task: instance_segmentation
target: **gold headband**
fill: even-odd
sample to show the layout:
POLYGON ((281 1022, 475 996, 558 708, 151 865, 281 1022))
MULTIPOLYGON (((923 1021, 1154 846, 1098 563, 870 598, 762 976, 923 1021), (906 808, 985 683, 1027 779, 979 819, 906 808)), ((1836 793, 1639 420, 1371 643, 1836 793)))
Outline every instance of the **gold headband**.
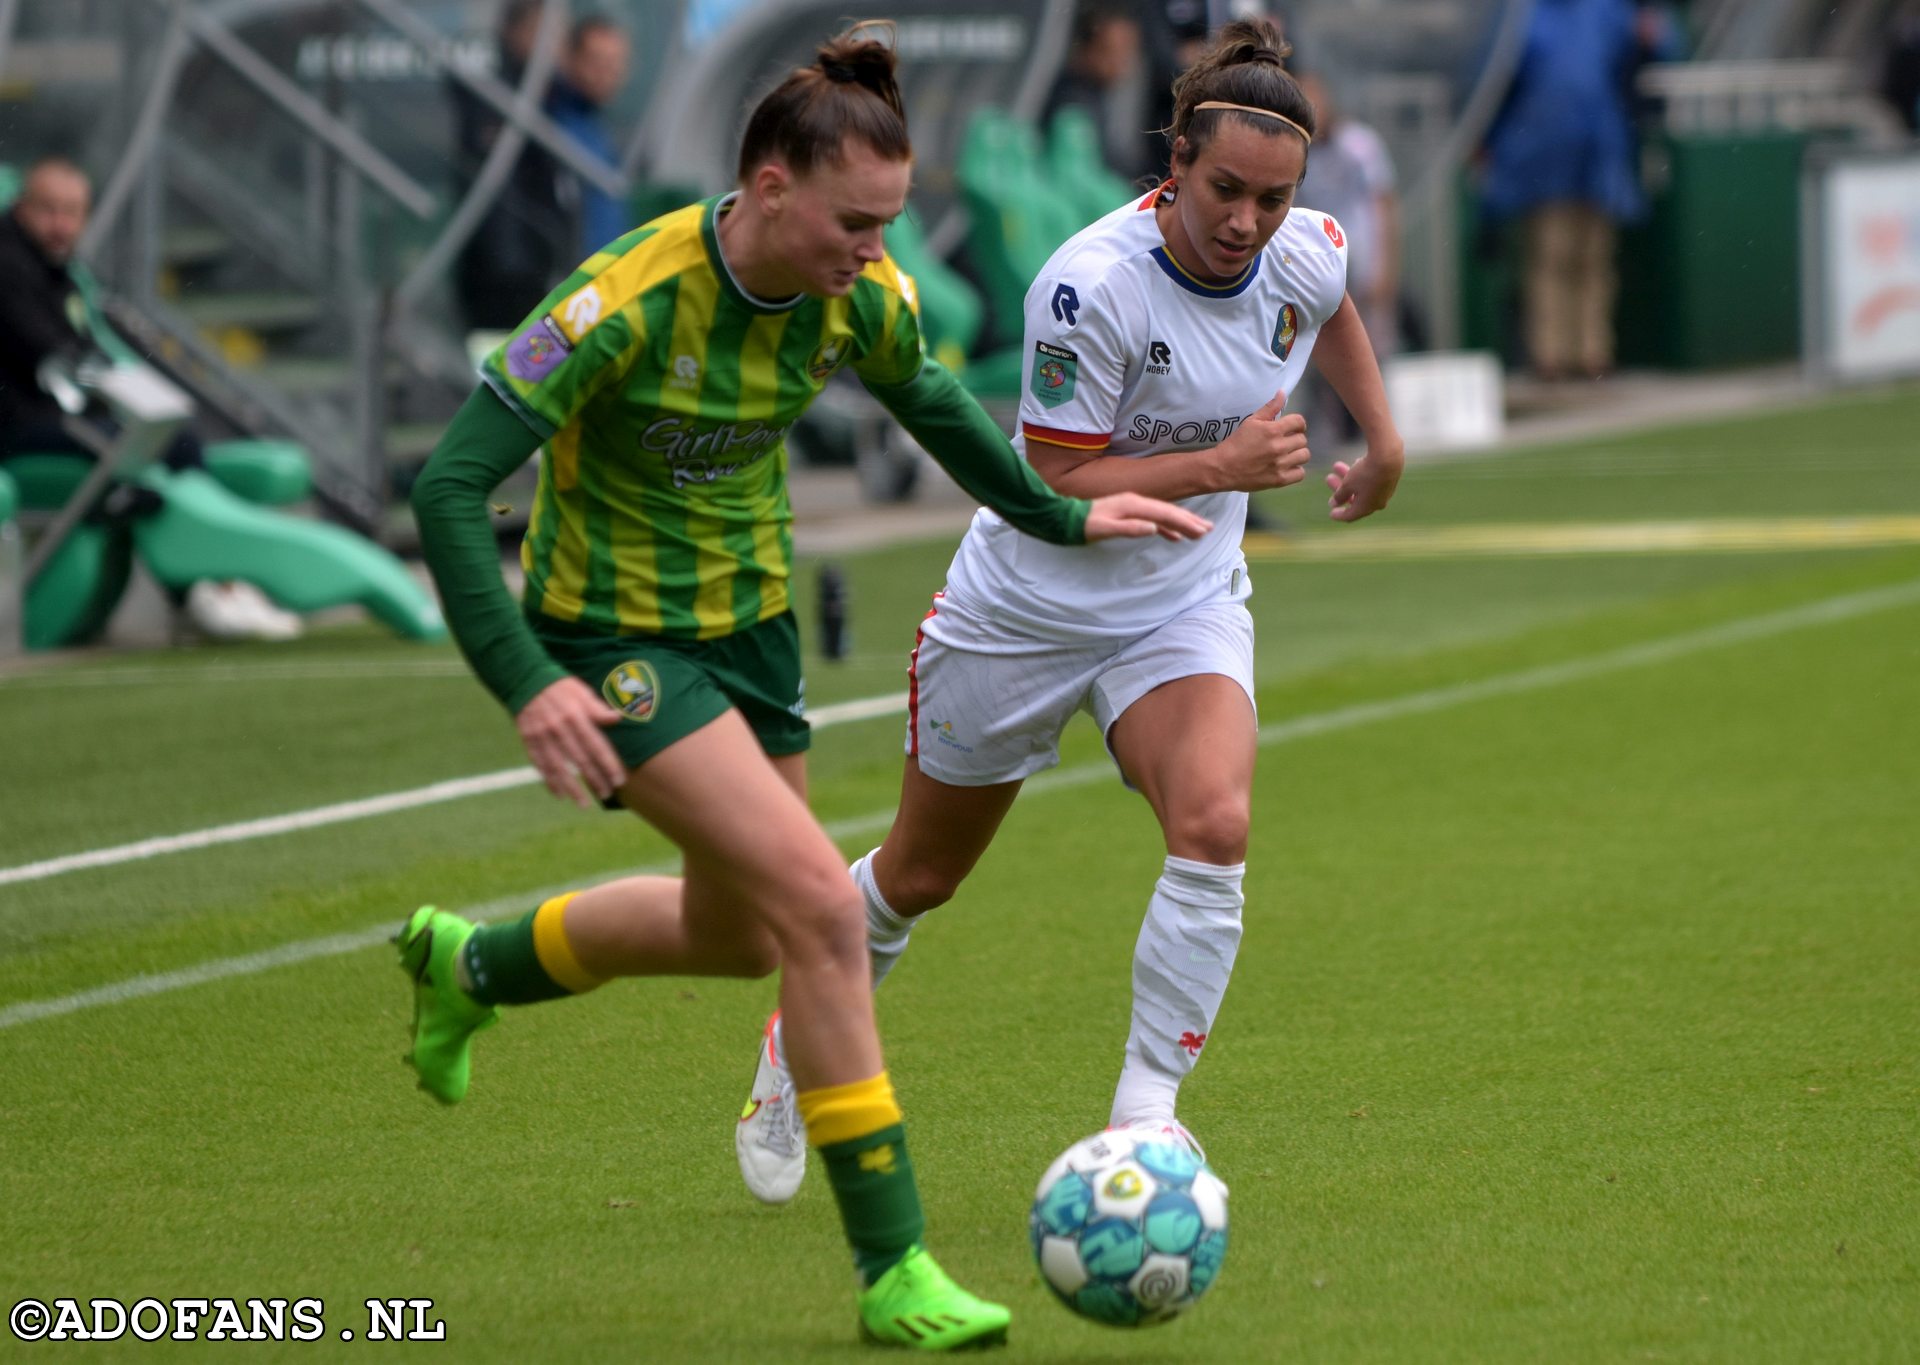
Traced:
POLYGON ((1194 113, 1210 109, 1236 111, 1279 120, 1297 131, 1310 147, 1313 140, 1312 134, 1304 126, 1282 114, 1262 108, 1235 103, 1219 101, 1202 101, 1195 106, 1194 113))

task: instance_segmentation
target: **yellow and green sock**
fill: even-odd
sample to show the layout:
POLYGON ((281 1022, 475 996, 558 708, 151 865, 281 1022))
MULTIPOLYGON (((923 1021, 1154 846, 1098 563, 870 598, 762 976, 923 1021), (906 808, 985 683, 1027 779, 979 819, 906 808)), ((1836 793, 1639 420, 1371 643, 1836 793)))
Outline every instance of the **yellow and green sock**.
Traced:
POLYGON ((824 1161, 862 1282, 870 1286, 921 1240, 925 1221, 906 1144, 903 1119, 886 1072, 861 1081, 799 1092, 796 1099, 810 1141, 824 1161))
POLYGON ((554 897, 519 919, 477 927, 464 947, 461 960, 471 987, 469 994, 482 1004, 526 1004, 584 993, 604 983, 581 965, 565 930, 565 912, 578 892, 554 897))

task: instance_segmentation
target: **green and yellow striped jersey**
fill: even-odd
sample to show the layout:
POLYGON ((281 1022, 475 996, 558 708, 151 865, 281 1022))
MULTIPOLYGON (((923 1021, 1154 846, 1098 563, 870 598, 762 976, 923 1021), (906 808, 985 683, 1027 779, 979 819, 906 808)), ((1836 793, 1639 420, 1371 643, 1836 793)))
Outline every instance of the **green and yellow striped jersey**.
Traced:
POLYGON ((725 636, 789 609, 792 556, 784 435, 839 367, 849 362, 864 381, 903 385, 919 371, 924 355, 913 282, 888 259, 867 268, 846 297, 767 303, 740 289, 720 252, 715 226, 732 196, 720 196, 676 211, 626 234, 582 264, 482 366, 482 377, 508 406, 546 439, 536 498, 522 550, 526 609, 596 630, 702 638, 725 636))

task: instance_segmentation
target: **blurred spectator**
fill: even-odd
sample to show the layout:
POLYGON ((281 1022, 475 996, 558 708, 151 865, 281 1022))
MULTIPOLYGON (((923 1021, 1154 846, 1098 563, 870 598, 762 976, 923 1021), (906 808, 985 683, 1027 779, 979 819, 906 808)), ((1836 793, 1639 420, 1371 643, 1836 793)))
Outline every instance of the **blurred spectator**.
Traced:
MULTIPOLYGON (((613 169, 621 160, 603 121, 602 110, 618 96, 628 76, 631 52, 628 36, 611 19, 595 16, 577 20, 569 36, 566 52, 547 99, 547 113, 591 155, 613 169)), ((620 199, 577 176, 568 175, 560 183, 575 195, 580 226, 578 249, 565 264, 566 269, 587 258, 633 226, 626 206, 620 199)))
MULTIPOLYGON (((579 259, 573 216, 562 206, 559 165, 547 151, 530 141, 523 147, 497 197, 464 246, 456 269, 456 287, 466 324, 471 329, 501 330, 513 327, 579 259)), ((505 125, 501 114, 458 82, 452 85, 462 184, 470 185, 505 125)), ((542 0, 507 0, 498 25, 497 79, 516 90, 524 78, 543 8, 542 0)))
POLYGON ((1920 132, 1920 0, 1909 0, 1888 25, 1886 60, 1882 75, 1881 91, 1910 131, 1920 132))
MULTIPOLYGON (((89 363, 108 363, 93 334, 92 316, 72 256, 90 214, 90 182, 80 167, 62 158, 49 156, 28 167, 12 210, 0 215, 0 461, 29 454, 69 454, 93 460, 96 453, 65 430, 63 409, 42 386, 41 375, 53 368, 69 374, 89 363)), ((178 600, 201 631, 217 638, 292 638, 302 631, 299 617, 279 609, 249 583, 195 582, 178 600)), ((162 457, 163 464, 174 470, 205 468, 204 452, 198 437, 183 429, 162 457)), ((127 487, 111 490, 104 502, 122 515, 139 512, 152 495, 127 487)))
POLYGON ((1130 6, 1122 0, 1082 0, 1075 13, 1073 38, 1065 66, 1048 97, 1041 119, 1043 126, 1051 125, 1058 111, 1070 107, 1084 110, 1099 133, 1103 158, 1108 168, 1129 182, 1144 175, 1158 175, 1163 169, 1146 127, 1149 117, 1146 74, 1142 62, 1142 29, 1130 6))
POLYGON ((1345 116, 1328 84, 1316 73, 1303 73, 1298 79, 1318 115, 1318 129, 1296 203, 1331 215, 1341 224, 1348 242, 1347 285, 1378 357, 1383 358, 1397 350, 1400 243, 1400 218, 1393 163, 1385 143, 1373 127, 1345 116))
POLYGON ((1535 0, 1522 61, 1486 141, 1481 207, 1491 223, 1518 222, 1522 235, 1525 332, 1530 367, 1543 379, 1607 374, 1615 364, 1613 314, 1618 282, 1614 263, 1618 223, 1640 217, 1645 202, 1637 176, 1629 98, 1630 77, 1641 56, 1634 0, 1535 0))

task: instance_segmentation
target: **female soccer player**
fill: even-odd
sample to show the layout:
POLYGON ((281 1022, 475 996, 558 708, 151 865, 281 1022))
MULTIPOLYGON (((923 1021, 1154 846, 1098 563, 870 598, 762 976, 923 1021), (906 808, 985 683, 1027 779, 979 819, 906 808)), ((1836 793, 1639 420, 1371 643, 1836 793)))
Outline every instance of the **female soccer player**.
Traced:
MULTIPOLYGON (((1059 734, 1076 709, 1091 711, 1125 780, 1146 797, 1162 827, 1167 855, 1136 944, 1131 1028, 1109 1122, 1160 1127, 1197 1149, 1175 1112, 1178 1089, 1212 1030, 1241 936, 1242 887, 1256 743, 1248 573, 1240 544, 1249 492, 1299 482, 1309 459, 1303 419, 1281 412, 1312 354, 1368 440, 1364 459, 1332 466, 1330 516, 1353 522, 1385 507, 1400 478, 1404 455, 1363 326, 1345 290, 1345 238, 1332 217, 1290 206, 1312 143, 1314 111, 1283 67, 1286 47, 1266 21, 1229 23, 1209 52, 1176 83, 1171 176, 1159 189, 1095 222, 1056 252, 1025 298, 1031 380, 1022 399, 1019 442, 1029 463, 1059 492, 1083 497, 1129 490, 1177 500, 1214 523, 1206 537, 1176 545, 1109 546, 1081 555, 1058 552, 989 510, 977 514, 915 643, 901 808, 884 842, 852 867, 866 902, 873 981, 879 983, 904 949, 914 918, 947 901, 986 849, 1026 777, 1057 763, 1059 734)), ((767 1026, 751 1097, 760 1103, 736 1129, 736 1150, 750 1190, 769 1203, 790 1198, 805 1170, 782 1063, 783 1015, 767 1026)))
POLYGON ((413 495, 425 549, 456 637, 480 678, 511 711, 530 757, 555 795, 618 801, 670 837, 685 855, 684 877, 635 877, 552 899, 516 921, 479 927, 429 906, 410 916, 399 937, 401 964, 416 984, 411 1062, 424 1089, 451 1104, 469 1088, 471 1034, 497 1020, 496 1008, 583 992, 617 976, 680 974, 763 976, 779 968, 800 1117, 828 1170, 864 1285, 858 1315, 868 1336, 938 1349, 1004 1338, 1009 1314, 953 1285, 919 1245, 923 1224, 911 1163, 872 1017, 860 895, 804 800, 805 717, 789 588, 791 549, 783 435, 841 365, 847 365, 964 486, 1015 524, 1052 543, 1207 531, 1202 517, 1134 493, 1083 501, 1057 495, 1022 465, 992 421, 922 349, 912 287, 882 252, 882 230, 905 206, 911 155, 890 46, 854 31, 833 41, 757 105, 744 136, 736 191, 648 223, 587 260, 483 366, 484 381, 450 426, 413 495), (543 442, 546 450, 522 557, 527 584, 518 609, 503 586, 486 509, 487 494, 543 442))

